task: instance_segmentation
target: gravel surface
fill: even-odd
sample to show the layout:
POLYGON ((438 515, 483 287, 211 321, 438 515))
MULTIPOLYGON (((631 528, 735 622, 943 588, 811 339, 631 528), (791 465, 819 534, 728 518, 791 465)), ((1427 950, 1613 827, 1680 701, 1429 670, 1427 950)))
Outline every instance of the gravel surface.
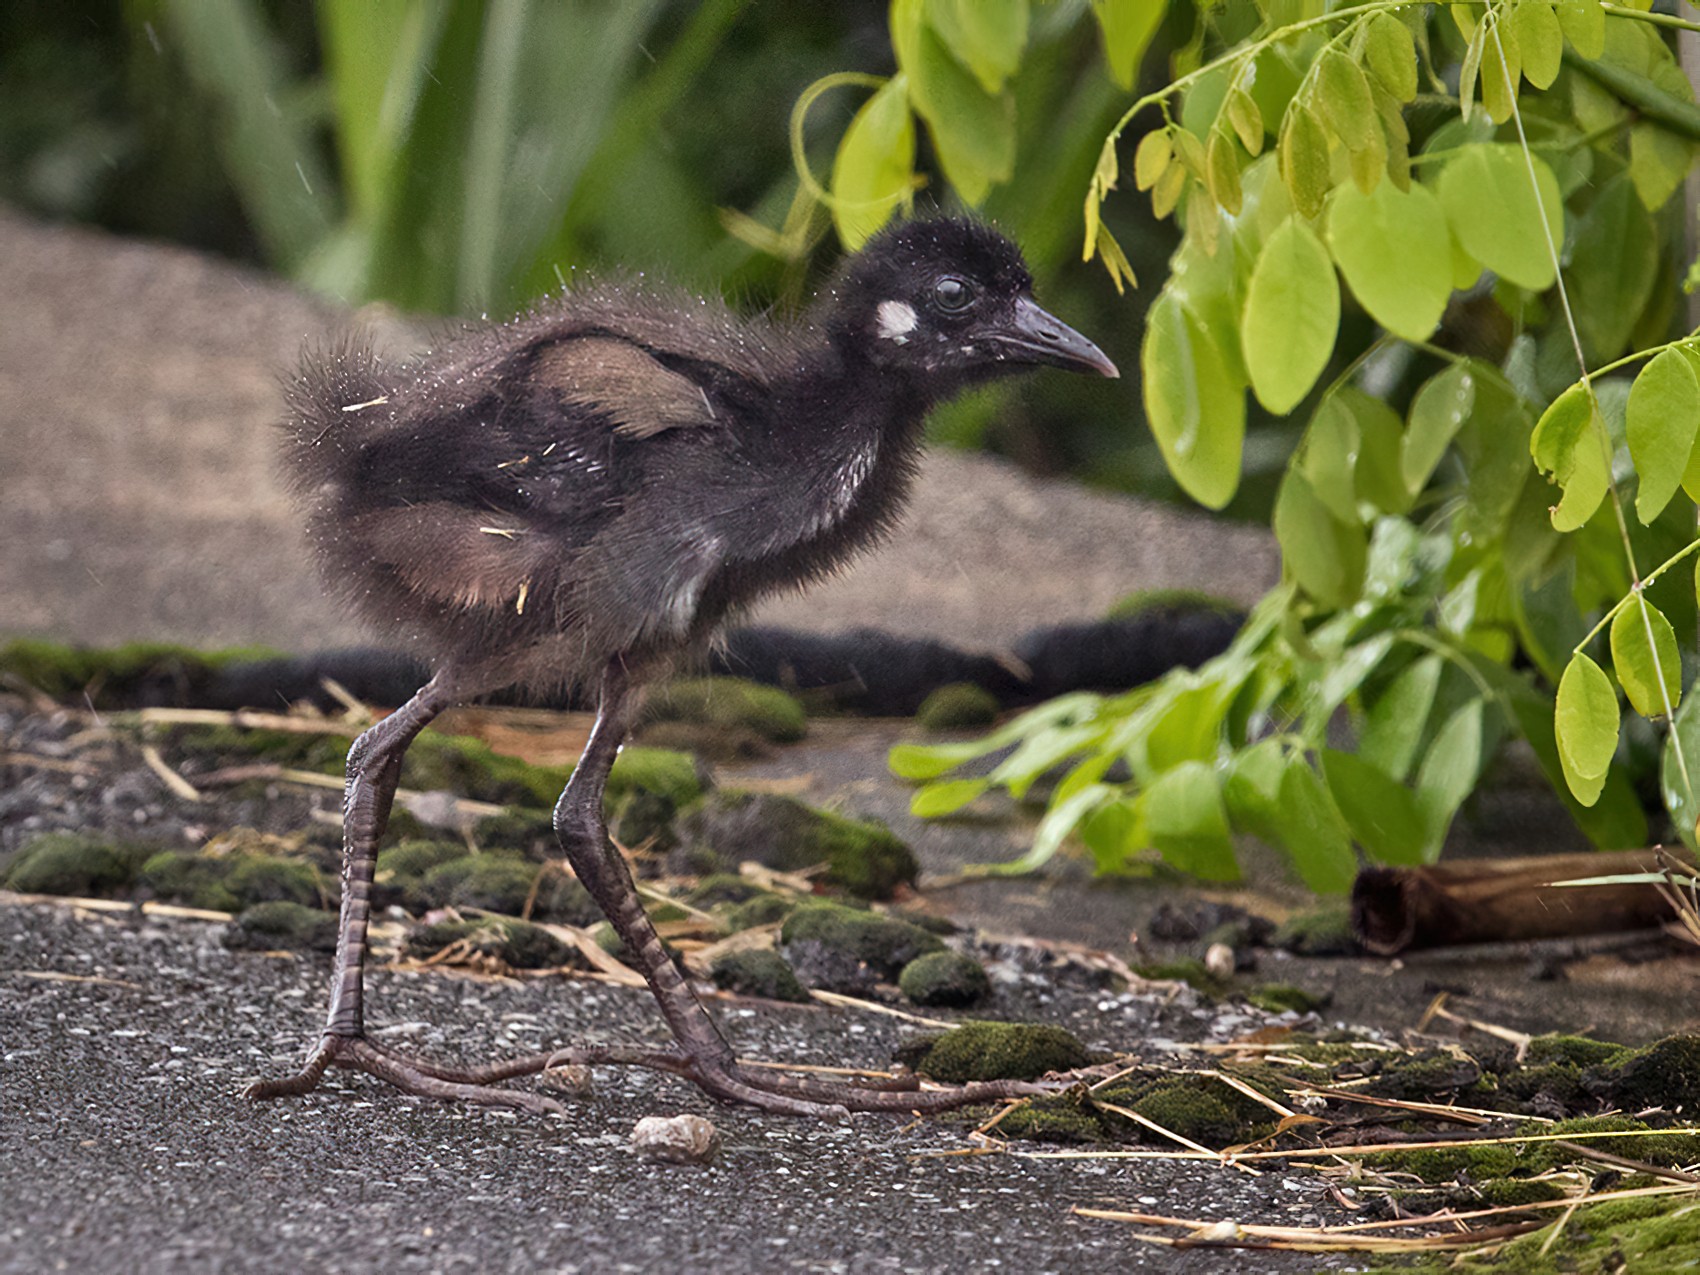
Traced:
MULTIPOLYGON (((1305 1225, 1339 1218, 1314 1174, 1272 1171, 1260 1176, 1158 1160, 1079 1160, 938 1156, 970 1146, 964 1126, 867 1115, 816 1123, 716 1107, 680 1081, 631 1070, 597 1069, 595 1094, 546 1119, 422 1102, 345 1073, 306 1098, 255 1107, 236 1096, 248 1079, 290 1069, 318 1024, 327 961, 225 951, 212 924, 81 913, 65 905, 0 904, 0 1270, 222 1271, 705 1270, 902 1271, 1308 1270, 1322 1265, 1299 1255, 1182 1254, 1136 1242, 1123 1225, 1072 1216, 1076 1204, 1305 1225), (637 1119, 693 1111, 714 1121, 725 1145, 708 1168, 642 1161, 627 1149, 637 1119)), ((442 1057, 524 1052, 567 1039, 654 1043, 660 1027, 644 994, 559 978, 522 982, 379 970, 372 978, 372 1019, 388 1043, 442 1057)), ((889 1017, 836 1010, 721 1004, 718 1015, 745 1056, 883 1065, 903 1029, 889 1017)), ((1076 989, 1061 991, 1046 1018, 1073 1026, 1095 1045, 1135 1043, 1168 1026, 1234 1030, 1208 1011, 1076 989)))

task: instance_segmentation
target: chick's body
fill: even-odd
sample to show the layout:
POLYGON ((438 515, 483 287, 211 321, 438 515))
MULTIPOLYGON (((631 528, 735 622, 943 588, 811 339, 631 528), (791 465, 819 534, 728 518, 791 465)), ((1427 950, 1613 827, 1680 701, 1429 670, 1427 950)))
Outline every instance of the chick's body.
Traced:
POLYGON ((509 326, 473 331, 412 367, 386 368, 365 352, 350 349, 311 364, 293 387, 294 427, 289 459, 307 505, 309 534, 334 581, 372 621, 417 643, 437 661, 472 666, 500 655, 514 681, 571 680, 618 651, 637 659, 697 643, 735 606, 819 576, 879 537, 907 493, 929 396, 908 377, 865 377, 852 387, 842 354, 811 326, 785 331, 738 319, 719 305, 653 291, 607 286, 564 296, 509 326))

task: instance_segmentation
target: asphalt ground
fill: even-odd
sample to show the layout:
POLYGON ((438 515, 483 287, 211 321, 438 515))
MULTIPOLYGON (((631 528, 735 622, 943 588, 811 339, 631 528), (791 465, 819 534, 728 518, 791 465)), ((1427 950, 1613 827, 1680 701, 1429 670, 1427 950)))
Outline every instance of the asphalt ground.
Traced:
MULTIPOLYGON (((631 1069, 597 1068, 594 1093, 545 1118, 406 1098, 362 1076, 336 1075, 310 1097, 255 1106, 237 1095, 248 1080, 290 1070, 318 1026, 327 959, 227 952, 210 923, 84 912, 62 905, 0 905, 0 1271, 930 1271, 1315 1270, 1325 1264, 1298 1254, 1183 1253, 1134 1241, 1124 1224, 1076 1217, 1074 1205, 1309 1225, 1342 1218, 1313 1172, 1272 1170, 1256 1177, 1213 1165, 1162 1160, 1049 1159, 959 1154, 973 1145, 963 1124, 866 1115, 814 1122, 716 1107, 679 1080, 631 1069), (642 1115, 704 1114, 724 1141, 708 1167, 654 1163, 629 1153, 630 1130, 642 1115)), ((560 978, 520 981, 378 969, 371 978, 372 1019, 386 1043, 444 1058, 523 1053, 567 1041, 660 1043, 660 1024, 644 992, 560 978)), ((887 1016, 847 1010, 722 1003, 716 1012, 742 1056, 882 1067, 906 1027, 887 1016)), ((1053 987, 1044 1013, 1100 1047, 1151 1039, 1155 1030, 1233 1030, 1209 1012, 1121 994, 1053 987)))

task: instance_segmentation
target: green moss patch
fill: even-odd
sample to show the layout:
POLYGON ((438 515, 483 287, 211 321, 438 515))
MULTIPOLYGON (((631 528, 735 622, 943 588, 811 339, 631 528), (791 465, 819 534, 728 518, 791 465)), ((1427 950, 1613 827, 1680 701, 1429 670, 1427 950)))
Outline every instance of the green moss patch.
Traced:
POLYGON ((234 912, 266 902, 287 902, 310 909, 331 900, 336 882, 324 879, 313 865, 300 860, 254 853, 240 853, 224 856, 168 851, 151 856, 143 865, 137 882, 157 897, 192 907, 234 912))
POLYGON ((9 675, 59 700, 83 701, 85 694, 97 709, 125 707, 139 702, 154 704, 187 704, 200 701, 219 670, 229 664, 279 657, 279 652, 263 648, 235 648, 206 652, 171 644, 140 642, 95 650, 46 641, 25 639, 0 646, 0 674, 9 675))
POLYGON ((1000 706, 995 696, 975 683, 959 682, 942 686, 932 692, 922 701, 915 714, 917 724, 930 732, 980 728, 993 724, 999 714, 1000 706))
POLYGON ((258 904, 244 910, 225 931, 222 941, 226 947, 239 950, 295 949, 333 952, 337 946, 338 924, 336 915, 286 900, 258 904))
POLYGON ((680 816, 679 829, 683 845, 672 861, 674 870, 686 875, 735 871, 739 862, 750 859, 780 871, 795 872, 827 863, 826 882, 860 898, 889 898, 900 885, 914 883, 919 867, 909 848, 883 825, 848 818, 816 809, 794 799, 780 795, 717 791, 680 816))
POLYGON ((1197 590, 1178 588, 1157 588, 1133 592, 1112 605, 1105 618, 1111 620, 1125 620, 1153 614, 1180 614, 1201 613, 1230 618, 1243 617, 1244 609, 1231 601, 1197 590))
POLYGON ((991 994, 991 983, 983 965, 971 957, 952 951, 940 951, 921 956, 904 966, 898 978, 899 987, 907 998, 919 1006, 966 1008, 977 1004, 991 994))
POLYGON ((725 926, 728 932, 733 933, 757 927, 778 924, 784 921, 798 906, 794 900, 773 892, 763 892, 745 902, 734 906, 728 910, 725 916, 725 926))
POLYGON ((807 729, 806 714, 799 700, 782 690, 734 677, 711 677, 673 681, 651 692, 644 708, 645 722, 676 722, 710 727, 718 731, 749 734, 767 742, 782 743, 803 739, 807 729))
POLYGON ((808 985, 836 990, 863 990, 873 980, 894 981, 904 967, 921 955, 944 950, 940 938, 904 921, 830 903, 812 902, 798 907, 785 921, 781 931, 781 945, 788 960, 808 985))
POLYGON ((429 907, 472 908, 514 916, 522 915, 531 899, 530 918, 580 925, 591 923, 602 914, 582 885, 553 865, 540 865, 505 854, 464 855, 429 868, 420 878, 417 895, 429 907))
POLYGON ((1303 955, 1354 955, 1359 949, 1351 924, 1349 903, 1342 901, 1325 903, 1295 914, 1277 927, 1271 940, 1272 946, 1303 955))
POLYGON ((1303 1014, 1317 1012, 1325 1008, 1329 1002, 1329 997, 1316 995, 1296 986, 1284 984, 1264 984, 1254 988, 1246 994, 1247 1001, 1257 1007, 1271 1013, 1291 1012, 1303 1014))
POLYGON ((725 953, 715 959, 711 968, 711 975, 716 986, 738 994, 790 1002, 808 1002, 809 994, 787 962, 776 952, 768 948, 748 951, 725 953))
POLYGON ((941 1034, 915 1038, 900 1049, 898 1058, 915 1071, 942 1082, 955 1084, 986 1080, 1033 1080, 1050 1072, 1071 1070, 1091 1063, 1091 1056, 1078 1039, 1065 1030, 1054 1026, 980 1021, 967 1023, 941 1034))
POLYGON ((128 891, 144 858, 154 852, 150 849, 125 845, 76 833, 55 832, 31 839, 13 856, 0 882, 15 892, 80 897, 114 897, 128 891))

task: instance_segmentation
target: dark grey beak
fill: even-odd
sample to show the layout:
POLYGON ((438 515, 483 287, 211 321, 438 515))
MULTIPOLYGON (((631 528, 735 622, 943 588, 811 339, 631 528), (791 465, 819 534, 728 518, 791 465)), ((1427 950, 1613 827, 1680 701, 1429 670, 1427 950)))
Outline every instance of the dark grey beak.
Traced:
POLYGON ((1056 366, 1076 371, 1094 371, 1108 378, 1119 378, 1119 369, 1093 342, 1051 315, 1027 297, 1017 300, 1014 320, 986 335, 997 346, 1002 356, 1012 361, 1056 366))

